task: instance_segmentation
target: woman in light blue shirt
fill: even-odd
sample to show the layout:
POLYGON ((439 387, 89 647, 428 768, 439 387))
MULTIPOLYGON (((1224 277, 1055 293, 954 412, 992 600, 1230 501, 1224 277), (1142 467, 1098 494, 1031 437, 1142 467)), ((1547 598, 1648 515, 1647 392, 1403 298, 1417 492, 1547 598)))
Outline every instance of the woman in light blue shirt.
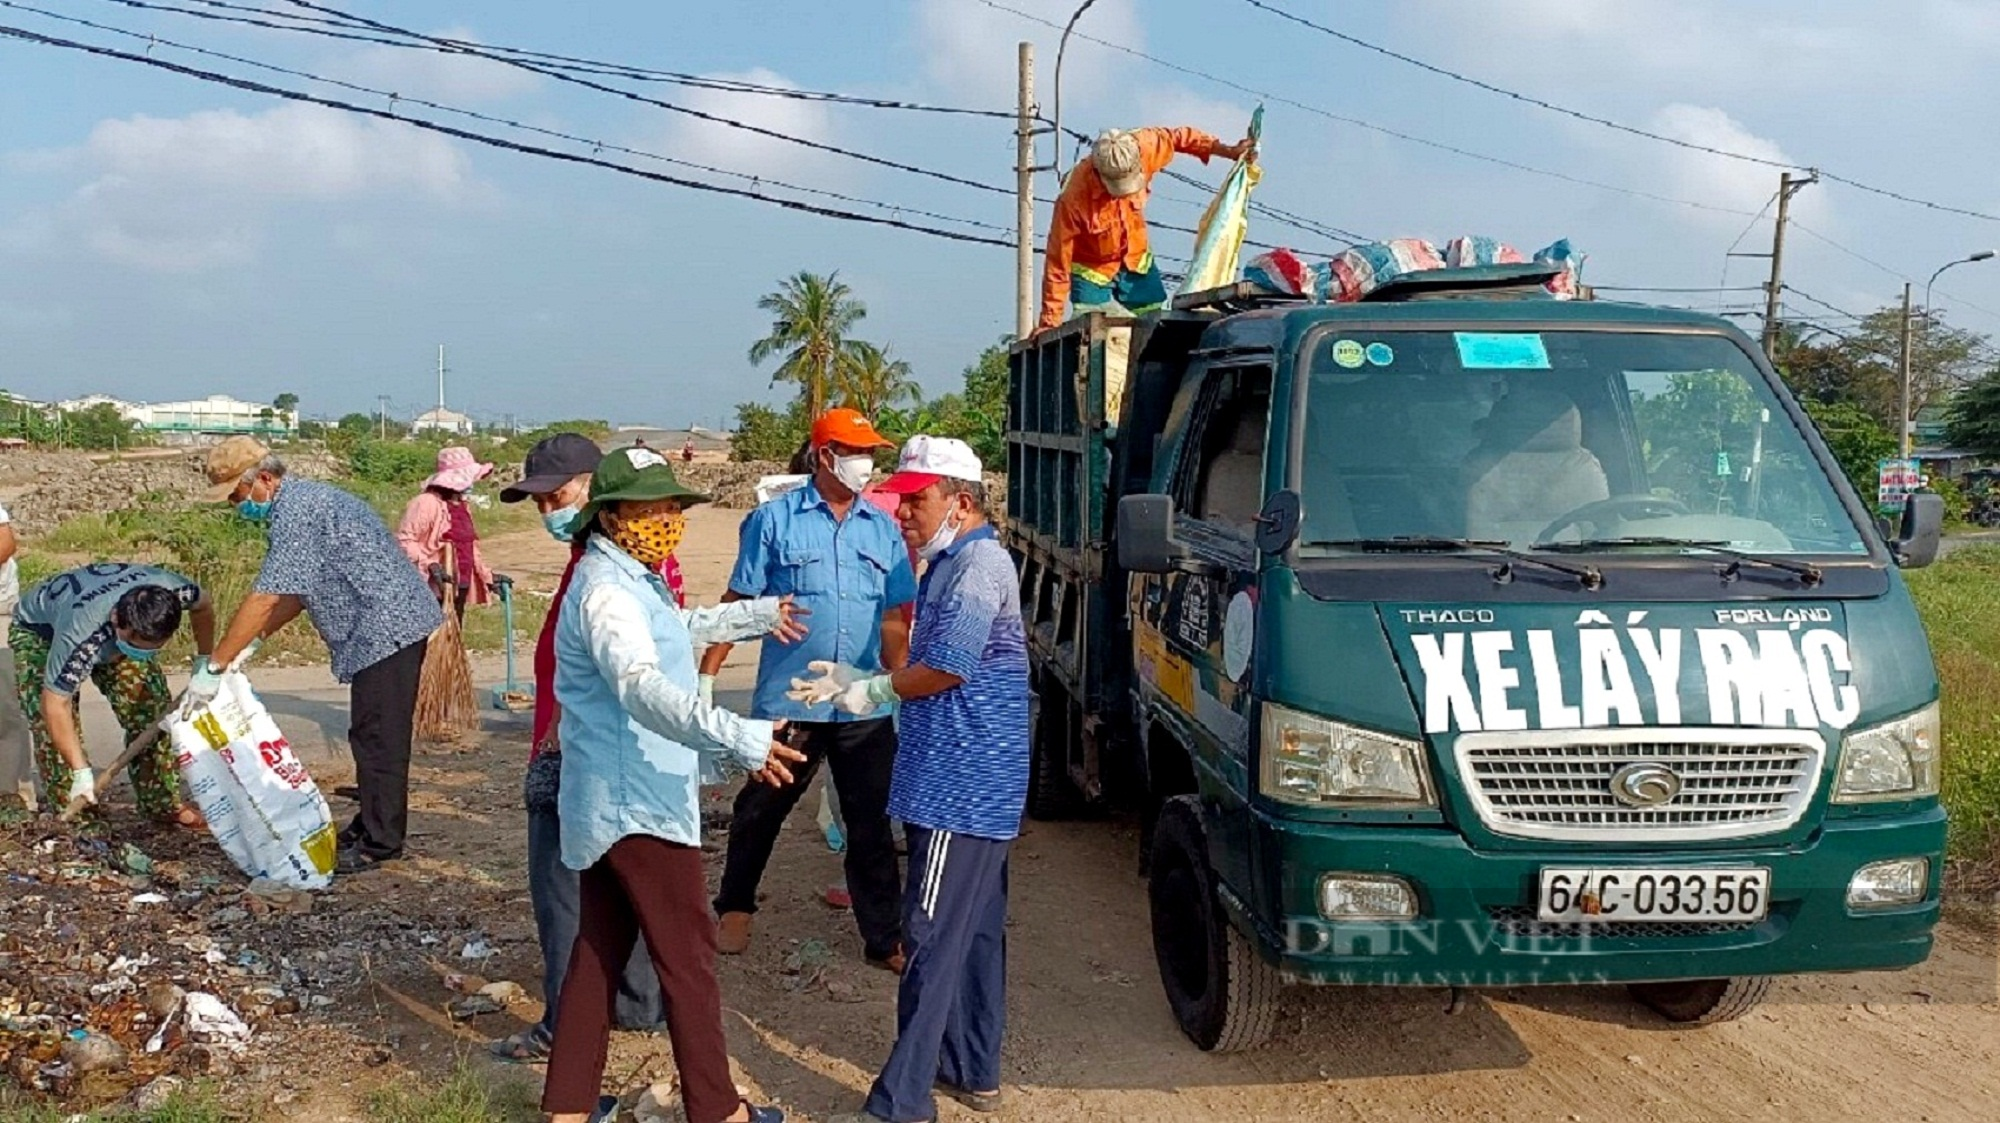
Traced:
POLYGON ((693 644, 741 640, 765 633, 792 643, 806 634, 799 612, 784 598, 766 598, 689 611, 678 608, 655 568, 677 547, 684 528, 683 505, 707 500, 679 483, 665 459, 648 448, 627 448, 608 454, 594 473, 575 537, 585 544, 557 623, 555 690, 561 709, 562 770, 559 800, 564 864, 580 872, 580 926, 557 1010, 556 1031, 542 1105, 554 1123, 584 1123, 608 1117, 600 1092, 617 981, 643 931, 666 999, 668 1025, 689 1123, 782 1123, 783 1112, 743 1102, 730 1074, 715 967, 716 927, 707 899, 700 844, 699 786, 732 771, 782 786, 802 754, 778 741, 784 723, 746 719, 707 704, 698 690, 693 644))

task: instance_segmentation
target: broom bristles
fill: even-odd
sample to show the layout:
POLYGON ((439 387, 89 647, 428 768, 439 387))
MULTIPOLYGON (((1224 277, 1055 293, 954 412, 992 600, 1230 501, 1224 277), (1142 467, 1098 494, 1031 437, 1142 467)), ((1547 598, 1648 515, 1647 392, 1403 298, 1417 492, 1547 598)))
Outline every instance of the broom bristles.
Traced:
POLYGON ((478 727, 479 716, 469 660, 456 616, 447 604, 443 623, 431 636, 422 668, 415 712, 415 731, 418 739, 434 742, 451 742, 478 727))

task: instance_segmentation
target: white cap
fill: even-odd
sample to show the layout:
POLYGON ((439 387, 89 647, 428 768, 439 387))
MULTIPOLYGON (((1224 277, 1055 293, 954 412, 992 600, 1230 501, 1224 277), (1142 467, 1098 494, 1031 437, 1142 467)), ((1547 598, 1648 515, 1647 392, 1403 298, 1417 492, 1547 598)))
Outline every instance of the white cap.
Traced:
POLYGON ((1125 130, 1111 129, 1102 133, 1094 142, 1091 159, 1109 194, 1118 197, 1130 196, 1140 191, 1145 186, 1145 174, 1139 142, 1134 134, 1125 130))
POLYGON ((909 494, 921 491, 946 478, 970 482, 982 482, 984 474, 981 461, 966 442, 953 438, 918 435, 910 438, 903 447, 896 471, 878 487, 882 490, 897 494, 909 494))

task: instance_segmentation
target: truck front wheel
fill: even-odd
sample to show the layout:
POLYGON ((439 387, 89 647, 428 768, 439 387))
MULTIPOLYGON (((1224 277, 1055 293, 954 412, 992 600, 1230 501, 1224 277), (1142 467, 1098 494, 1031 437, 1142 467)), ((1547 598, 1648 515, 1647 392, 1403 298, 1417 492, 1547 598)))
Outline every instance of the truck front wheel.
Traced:
POLYGON ((1266 1040, 1276 1025, 1280 978, 1249 940, 1227 921, 1217 896, 1197 799, 1191 795, 1166 800, 1160 811, 1151 853, 1150 908, 1156 958, 1167 999, 1181 1031, 1203 1051, 1230 1052, 1254 1048, 1266 1040))
POLYGON ((1772 980, 1764 975, 1713 979, 1631 984, 1628 989, 1634 998, 1673 1022, 1696 1025, 1709 1025, 1738 1019, 1764 1000, 1772 980))

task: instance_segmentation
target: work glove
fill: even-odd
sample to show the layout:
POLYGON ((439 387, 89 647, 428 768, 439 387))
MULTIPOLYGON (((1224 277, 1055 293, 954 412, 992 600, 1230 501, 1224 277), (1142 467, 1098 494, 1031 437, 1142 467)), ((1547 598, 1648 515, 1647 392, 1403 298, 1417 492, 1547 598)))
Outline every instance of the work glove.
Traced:
POLYGON ((86 804, 95 806, 98 802, 95 788, 96 780, 93 768, 88 767, 73 769, 71 783, 65 801, 66 805, 80 800, 86 804))
POLYGON ((879 706, 897 701, 888 674, 865 676, 853 666, 826 661, 813 661, 807 668, 821 676, 815 679, 795 679, 787 698, 809 705, 831 704, 834 708, 856 716, 866 716, 879 706))
POLYGON ((713 698, 716 676, 709 674, 699 674, 698 679, 698 695, 702 703, 706 706, 713 707, 715 703, 713 698))
POLYGON ((188 685, 183 695, 183 712, 193 712, 211 703, 219 693, 221 685, 222 669, 217 667, 207 656, 198 656, 188 685))

